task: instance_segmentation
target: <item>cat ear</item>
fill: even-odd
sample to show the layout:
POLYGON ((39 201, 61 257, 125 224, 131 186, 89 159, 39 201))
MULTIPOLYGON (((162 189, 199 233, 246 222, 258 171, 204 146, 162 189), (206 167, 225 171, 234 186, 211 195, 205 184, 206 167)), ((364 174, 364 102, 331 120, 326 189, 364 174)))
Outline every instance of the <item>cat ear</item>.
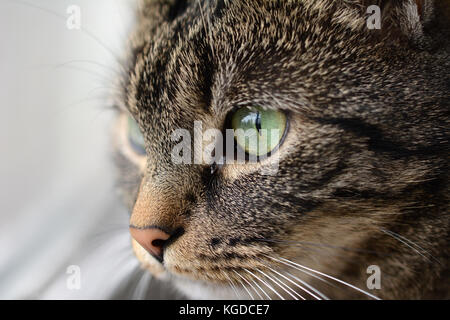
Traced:
POLYGON ((404 1, 403 5, 400 5, 398 15, 399 13, 399 20, 401 31, 409 37, 409 38, 414 39, 422 37, 424 30, 424 26, 432 21, 433 17, 433 11, 434 5, 433 0, 410 0, 408 1, 404 1))
POLYGON ((406 4, 413 12, 413 16, 411 17, 413 20, 422 22, 427 21, 431 19, 433 6, 433 1, 431 0, 415 0, 410 2, 412 3, 406 4))
POLYGON ((409 0, 395 1, 389 1, 384 10, 384 16, 382 19, 382 29, 386 28, 388 32, 390 32, 391 36, 401 35, 406 37, 412 41, 421 41, 425 36, 424 28, 434 20, 434 0, 409 0))
POLYGON ((189 1, 183 0, 140 0, 138 4, 139 6, 139 12, 142 17, 146 19, 152 20, 154 24, 161 23, 161 22, 174 20, 179 14, 185 11, 189 1))

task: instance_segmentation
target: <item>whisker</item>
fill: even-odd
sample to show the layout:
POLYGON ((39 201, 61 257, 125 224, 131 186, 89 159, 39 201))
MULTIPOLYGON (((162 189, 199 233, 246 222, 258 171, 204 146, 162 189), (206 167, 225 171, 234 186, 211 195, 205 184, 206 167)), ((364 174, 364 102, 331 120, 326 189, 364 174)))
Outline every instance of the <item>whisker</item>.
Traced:
POLYGON ((299 293, 287 284, 280 279, 280 278, 273 274, 273 271, 271 275, 275 278, 275 280, 285 287, 295 295, 301 299, 304 300, 308 300, 304 297, 299 293))
MULTIPOLYGON (((280 244, 284 244, 292 246, 312 246, 322 248, 335 249, 339 249, 345 251, 353 252, 366 253, 377 255, 385 257, 385 256, 389 255, 389 253, 377 252, 377 251, 355 248, 339 246, 327 244, 311 242, 303 241, 278 240, 273 239, 259 238, 258 237, 257 241, 275 243, 280 244)), ((314 249, 309 249, 312 250, 314 249)))
POLYGON ((241 300, 237 290, 235 286, 229 276, 223 271, 222 272, 226 277, 227 278, 230 285, 235 294, 239 301, 240 300, 241 300))
POLYGON ((268 288, 276 294, 281 300, 285 300, 283 296, 282 296, 270 285, 265 281, 263 280, 252 272, 246 269, 243 269, 252 275, 262 283, 268 288))
MULTIPOLYGON (((293 278, 301 283, 313 291, 324 299, 327 300, 331 300, 328 297, 318 290, 304 281, 288 272, 286 272, 287 275, 293 278)), ((322 280, 321 278, 318 279, 322 280)))
MULTIPOLYGON (((252 279, 252 281, 262 292, 267 298, 267 299, 272 300, 271 298, 261 286, 257 283, 255 279, 252 279)), ((263 298, 262 299, 263 301, 263 298)))
POLYGON ((259 297, 262 301, 263 300, 262 296, 260 294, 250 282, 237 272, 233 270, 236 274, 250 286, 255 292, 259 297))
POLYGON ((276 284, 284 291, 290 295, 293 299, 298 300, 298 299, 295 295, 291 294, 291 292, 286 289, 275 280, 264 272, 258 269, 255 269, 262 274, 267 278, 276 284))
MULTIPOLYGON (((335 288, 339 288, 337 286, 330 282, 324 279, 319 276, 305 270, 298 270, 308 275, 325 283, 335 288)), ((290 276, 294 277, 293 275, 290 276)), ((288 266, 292 267, 289 265, 288 265, 288 266)), ((288 274, 290 275, 289 272, 288 274)))
POLYGON ((109 71, 118 76, 122 75, 119 71, 114 68, 111 67, 104 64, 98 63, 99 62, 83 59, 75 59, 77 60, 72 60, 64 62, 59 64, 53 65, 54 68, 57 69, 69 66, 76 63, 81 63, 94 65, 99 67, 105 70, 105 71, 109 71))
POLYGON ((143 299, 152 279, 151 275, 149 272, 143 271, 138 281, 133 290, 132 295, 133 300, 135 299, 139 300, 143 299))
MULTIPOLYGON (((125 72, 126 70, 123 64, 123 62, 117 54, 115 54, 113 50, 109 47, 102 41, 92 32, 84 27, 79 30, 96 42, 100 46, 105 50, 115 59, 121 69, 122 68, 125 72)), ((12 3, 33 8, 54 16, 65 21, 68 18, 50 9, 33 4, 26 1, 20 0, 14 0, 16 1, 8 0, 12 3)))
MULTIPOLYGON (((105 98, 104 96, 98 96, 94 97, 89 97, 82 99, 80 99, 70 103, 62 105, 62 111, 67 108, 72 108, 77 106, 81 104, 84 104, 89 102, 96 101, 100 100, 103 101, 107 100, 108 97, 105 98)), ((101 106, 101 107, 105 108, 100 111, 109 110, 113 110, 111 109, 115 107, 110 104, 106 104, 101 106)))
MULTIPOLYGON (((242 286, 248 294, 252 300, 255 300, 253 296, 249 290, 247 288, 242 281, 238 279, 238 280, 242 286)), ((233 270, 235 273, 239 275, 235 270, 233 270)))
MULTIPOLYGON (((71 65, 65 65, 60 68, 59 69, 63 68, 70 70, 72 70, 85 73, 86 74, 92 75, 94 80, 102 82, 107 80, 107 75, 103 74, 100 73, 93 70, 87 69, 82 67, 71 65)), ((55 69, 57 69, 59 68, 55 67, 55 69)))
POLYGON ((333 280, 351 288, 368 296, 374 299, 379 300, 381 299, 355 286, 344 281, 329 275, 310 268, 304 266, 291 261, 280 257, 281 260, 278 259, 270 256, 265 255, 269 258, 292 267, 295 269, 299 270, 301 270, 297 268, 302 268, 321 275, 325 277, 333 280))
POLYGON ((423 252, 427 254, 436 261, 440 264, 441 264, 441 262, 424 249, 412 241, 394 232, 387 230, 383 228, 380 228, 381 231, 397 240, 405 245, 417 253, 425 259, 429 261, 431 261, 429 258, 422 253, 423 252), (421 250, 422 252, 418 251, 421 250))
MULTIPOLYGON (((267 267, 268 269, 282 277, 296 286, 313 297, 318 300, 322 300, 322 299, 314 294, 308 290, 304 288, 304 287, 293 281, 284 275, 278 272, 272 268, 268 266, 267 267)), ((302 280, 298 279, 296 280, 300 280, 300 281, 302 280)), ((303 281, 302 282, 303 284, 303 281)))

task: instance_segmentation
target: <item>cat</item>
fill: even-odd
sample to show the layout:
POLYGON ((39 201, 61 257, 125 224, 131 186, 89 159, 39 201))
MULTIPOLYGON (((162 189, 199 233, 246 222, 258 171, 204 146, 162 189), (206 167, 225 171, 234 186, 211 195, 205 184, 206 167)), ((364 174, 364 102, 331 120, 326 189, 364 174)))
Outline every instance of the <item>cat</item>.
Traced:
MULTIPOLYGON (((180 1, 146 0, 140 2, 135 29, 131 34, 124 72, 120 80, 121 94, 117 97, 118 115, 115 139, 122 196, 130 211, 130 230, 134 252, 144 268, 190 299, 449 299, 449 185, 448 181, 450 82, 450 1, 414 0, 336 0, 248 0, 180 1), (241 125, 275 127, 283 131, 276 147, 263 150, 267 156, 243 163, 173 163, 173 151, 181 140, 173 139, 173 131, 182 129, 194 136, 194 121, 202 122, 202 132, 213 127, 223 132, 241 125), (368 21, 376 18, 379 7, 380 28, 370 27, 368 21), (268 174, 261 170, 275 163, 276 171, 268 174)), ((191 142, 188 151, 195 155, 199 149, 191 142)))

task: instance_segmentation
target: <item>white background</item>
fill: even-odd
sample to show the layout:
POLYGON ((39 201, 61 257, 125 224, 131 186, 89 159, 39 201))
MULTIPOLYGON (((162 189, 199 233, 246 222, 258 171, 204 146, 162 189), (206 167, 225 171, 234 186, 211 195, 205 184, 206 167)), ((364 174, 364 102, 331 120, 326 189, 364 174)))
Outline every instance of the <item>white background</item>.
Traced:
POLYGON ((134 13, 134 1, 130 0, 27 0, 0 0, 0 151, 0 299, 131 298, 163 298, 169 295, 148 274, 141 271, 131 251, 127 225, 128 214, 117 199, 114 184, 114 167, 112 163, 110 130, 114 116, 109 99, 118 68, 116 57, 122 55, 134 13), (66 27, 67 9, 71 5, 78 5, 81 10, 81 30, 70 30, 66 27), (69 276, 65 271, 72 264, 81 268, 81 290, 68 290, 66 283, 69 276))

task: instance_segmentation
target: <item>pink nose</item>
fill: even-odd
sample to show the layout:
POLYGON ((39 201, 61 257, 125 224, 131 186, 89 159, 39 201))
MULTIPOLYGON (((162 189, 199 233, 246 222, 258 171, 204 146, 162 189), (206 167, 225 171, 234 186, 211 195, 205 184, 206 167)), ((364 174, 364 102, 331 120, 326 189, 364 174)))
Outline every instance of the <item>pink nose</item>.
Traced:
POLYGON ((166 241, 169 239, 170 235, 167 233, 156 227, 147 228, 143 229, 139 229, 132 226, 130 226, 130 232, 133 239, 137 241, 145 250, 151 254, 161 262, 163 258, 163 247, 166 241))

